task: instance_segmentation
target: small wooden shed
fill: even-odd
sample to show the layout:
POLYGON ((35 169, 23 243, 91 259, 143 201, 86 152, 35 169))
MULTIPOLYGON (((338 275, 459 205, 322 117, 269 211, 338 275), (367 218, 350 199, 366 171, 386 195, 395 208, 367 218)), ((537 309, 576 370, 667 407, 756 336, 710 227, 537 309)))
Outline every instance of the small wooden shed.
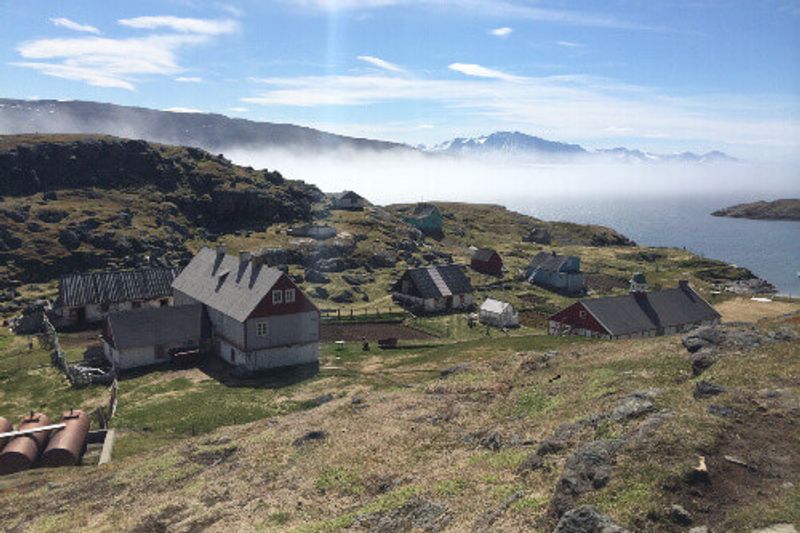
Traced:
POLYGON ((501 257, 496 250, 489 248, 479 248, 473 252, 471 259, 471 268, 479 272, 491 275, 498 276, 502 274, 503 262, 501 257))
POLYGON ((497 327, 519 327, 519 318, 518 314, 510 303, 497 300, 491 298, 487 298, 480 307, 479 314, 479 319, 481 323, 497 327))

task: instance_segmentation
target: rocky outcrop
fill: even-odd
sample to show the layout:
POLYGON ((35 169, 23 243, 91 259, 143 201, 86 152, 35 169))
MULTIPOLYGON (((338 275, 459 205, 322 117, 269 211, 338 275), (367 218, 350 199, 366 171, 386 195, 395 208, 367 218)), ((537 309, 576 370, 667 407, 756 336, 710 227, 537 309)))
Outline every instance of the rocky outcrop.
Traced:
POLYGON ((800 220, 800 199, 782 199, 773 201, 761 201, 739 204, 712 212, 712 216, 725 217, 742 218, 758 220, 800 220))
POLYGON ((556 533, 627 533, 627 530, 617 525, 608 517, 602 514, 593 506, 585 505, 571 510, 567 512, 562 516, 553 532, 556 533))

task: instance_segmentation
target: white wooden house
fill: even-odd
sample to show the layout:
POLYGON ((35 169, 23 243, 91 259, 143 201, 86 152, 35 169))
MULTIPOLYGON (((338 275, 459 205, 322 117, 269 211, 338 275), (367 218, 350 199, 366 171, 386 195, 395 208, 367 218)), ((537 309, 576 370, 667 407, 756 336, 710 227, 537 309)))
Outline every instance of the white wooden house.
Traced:
POLYGON ((205 247, 199 251, 173 283, 175 306, 202 303, 210 324, 211 347, 214 353, 233 366, 245 371, 250 371, 305 364, 319 364, 320 314, 318 309, 283 271, 266 266, 261 259, 244 252, 236 256, 226 254, 224 248, 212 249, 205 247))

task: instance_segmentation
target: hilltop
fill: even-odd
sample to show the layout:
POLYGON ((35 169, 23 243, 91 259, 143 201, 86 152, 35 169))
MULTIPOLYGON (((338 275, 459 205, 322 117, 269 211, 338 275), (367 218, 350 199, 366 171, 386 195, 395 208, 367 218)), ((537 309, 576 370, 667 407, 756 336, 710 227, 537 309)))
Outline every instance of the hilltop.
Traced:
POLYGON ((800 220, 800 199, 781 199, 773 201, 761 201, 739 204, 712 212, 712 216, 719 216, 760 220, 800 220))
POLYGON ((89 134, 106 134, 147 140, 154 142, 195 147, 217 152, 233 148, 283 148, 303 150, 363 149, 377 151, 410 149, 401 144, 337 135, 301 126, 246 120, 213 113, 195 112, 174 112, 96 102, 78 101, 0 99, 0 134, 44 133, 55 134, 66 132, 89 134))

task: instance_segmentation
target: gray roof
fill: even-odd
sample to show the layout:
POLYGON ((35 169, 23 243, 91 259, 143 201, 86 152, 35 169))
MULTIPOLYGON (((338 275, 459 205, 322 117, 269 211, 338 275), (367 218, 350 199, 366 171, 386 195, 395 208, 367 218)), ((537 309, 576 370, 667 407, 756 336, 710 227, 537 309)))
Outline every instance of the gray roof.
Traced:
POLYGON ((352 200, 364 200, 363 197, 353 191, 348 190, 336 193, 331 193, 330 196, 335 199, 349 198, 352 200))
POLYGON ((197 304, 177 307, 157 307, 143 308, 117 313, 109 314, 108 321, 115 348, 120 350, 165 344, 185 343, 190 344, 196 343, 201 339, 202 325, 202 305, 197 304))
POLYGON ((173 288, 218 311, 241 322, 245 321, 284 273, 280 270, 263 265, 254 265, 253 261, 241 262, 238 256, 228 255, 219 256, 215 250, 203 247, 172 283, 173 288))
POLYGON ((623 335, 665 327, 696 323, 721 317, 706 301, 687 285, 680 287, 644 293, 584 300, 580 303, 613 335, 623 335))
POLYGON ((473 252, 471 259, 479 261, 485 262, 490 260, 493 255, 497 254, 496 250, 489 248, 480 248, 473 252))
MULTIPOLYGON (((461 265, 442 265, 408 270, 404 276, 409 278, 422 298, 437 298, 455 295, 467 294, 473 292, 472 286, 461 265)), ((395 288, 399 288, 399 281, 395 288)))
POLYGON ((176 275, 175 270, 170 268, 146 268, 148 269, 111 271, 79 274, 62 277, 60 281, 57 305, 73 307, 91 304, 115 303, 130 301, 140 301, 168 297, 172 295, 171 285, 176 275))
POLYGON ((558 272, 567 260, 568 256, 559 255, 543 251, 536 254, 531 260, 529 266, 534 269, 539 268, 546 271, 558 272))

